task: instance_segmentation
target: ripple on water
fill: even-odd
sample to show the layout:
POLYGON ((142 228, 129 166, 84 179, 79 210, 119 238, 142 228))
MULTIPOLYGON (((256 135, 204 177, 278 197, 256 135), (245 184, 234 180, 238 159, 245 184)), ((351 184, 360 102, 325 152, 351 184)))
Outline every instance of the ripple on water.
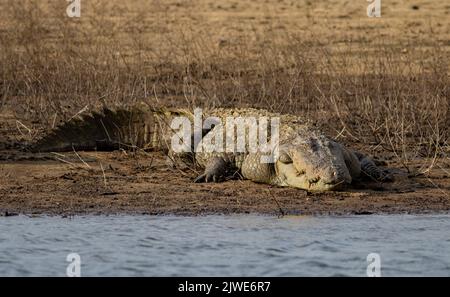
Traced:
POLYGON ((162 217, 136 216, 86 216, 67 219, 50 217, 28 218, 23 216, 0 219, 0 276, 24 275, 63 276, 68 263, 66 257, 68 253, 77 252, 82 258, 82 275, 178 276, 182 275, 197 276, 310 276, 364 276, 367 268, 367 254, 376 252, 381 255, 382 275, 450 275, 450 239, 447 235, 450 225, 449 215, 410 216, 406 215, 358 217, 297 217, 278 219, 273 216, 244 216, 162 217))

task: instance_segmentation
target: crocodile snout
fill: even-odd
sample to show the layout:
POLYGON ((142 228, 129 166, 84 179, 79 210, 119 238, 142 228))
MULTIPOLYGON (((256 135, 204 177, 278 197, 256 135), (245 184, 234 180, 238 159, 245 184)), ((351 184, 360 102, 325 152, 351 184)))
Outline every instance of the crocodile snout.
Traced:
POLYGON ((327 189, 340 189, 344 187, 352 182, 352 179, 350 174, 347 168, 332 168, 330 171, 330 169, 322 171, 322 176, 321 180, 327 189))

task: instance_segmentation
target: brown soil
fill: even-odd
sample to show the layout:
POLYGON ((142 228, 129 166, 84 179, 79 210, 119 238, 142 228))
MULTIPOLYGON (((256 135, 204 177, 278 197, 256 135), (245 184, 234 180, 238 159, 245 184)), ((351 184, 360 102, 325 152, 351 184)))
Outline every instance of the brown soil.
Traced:
POLYGON ((397 176, 397 182, 382 184, 370 182, 359 183, 350 189, 341 192, 313 193, 295 189, 273 187, 248 181, 232 180, 217 184, 196 184, 191 181, 193 176, 186 176, 166 166, 162 155, 153 152, 147 156, 130 156, 123 152, 101 153, 79 153, 87 165, 83 164, 74 153, 65 154, 65 160, 75 165, 51 160, 54 156, 35 156, 2 151, 0 167, 0 209, 1 213, 54 214, 63 215, 92 213, 97 214, 135 213, 152 214, 176 214, 191 215, 217 213, 226 214, 237 213, 292 214, 345 214, 449 212, 450 208, 450 178, 441 173, 426 177, 407 178, 406 176, 397 176))

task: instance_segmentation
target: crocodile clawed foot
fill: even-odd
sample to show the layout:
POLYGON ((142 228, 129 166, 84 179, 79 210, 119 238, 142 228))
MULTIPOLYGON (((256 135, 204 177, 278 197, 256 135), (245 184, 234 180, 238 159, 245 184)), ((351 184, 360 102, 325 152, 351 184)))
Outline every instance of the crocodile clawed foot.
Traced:
POLYGON ((199 176, 194 180, 195 183, 208 182, 215 182, 215 183, 223 181, 226 171, 226 162, 221 158, 216 157, 216 158, 211 159, 211 160, 207 165, 205 169, 205 172, 199 176))
POLYGON ((387 182, 394 182, 395 180, 393 172, 392 172, 388 170, 384 169, 383 171, 383 175, 380 179, 380 181, 387 182))
POLYGON ((206 182, 206 183, 211 182, 217 183, 223 181, 224 177, 219 175, 208 173, 203 173, 203 174, 197 177, 194 181, 195 183, 199 183, 206 182))

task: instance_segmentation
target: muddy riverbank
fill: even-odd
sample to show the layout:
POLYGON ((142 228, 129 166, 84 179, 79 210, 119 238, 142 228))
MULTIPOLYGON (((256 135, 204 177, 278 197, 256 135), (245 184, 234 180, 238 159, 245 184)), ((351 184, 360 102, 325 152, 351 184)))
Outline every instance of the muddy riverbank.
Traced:
POLYGON ((340 192, 312 193, 296 189, 274 187, 241 180, 231 180, 216 184, 196 184, 192 182, 196 172, 184 172, 168 167, 162 154, 152 153, 134 155, 120 151, 107 153, 89 152, 80 152, 79 157, 73 153, 36 155, 4 150, 0 155, 0 210, 3 214, 9 213, 70 215, 74 214, 180 214, 185 215, 251 213, 282 215, 288 214, 323 215, 393 213, 425 213, 448 212, 450 208, 450 178, 444 173, 449 169, 435 170, 427 176, 409 177, 393 162, 389 166, 397 172, 395 182, 379 183, 367 181, 357 183, 350 188, 340 192))

